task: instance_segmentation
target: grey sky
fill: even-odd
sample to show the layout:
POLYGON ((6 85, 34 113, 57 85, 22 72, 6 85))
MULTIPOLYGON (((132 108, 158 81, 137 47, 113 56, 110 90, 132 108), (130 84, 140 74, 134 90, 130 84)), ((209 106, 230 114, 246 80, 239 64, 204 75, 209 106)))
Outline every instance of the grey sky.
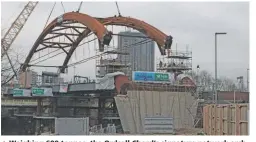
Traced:
MULTIPOLYGON (((184 48, 187 43, 193 52, 193 67, 195 68, 198 63, 201 69, 211 71, 209 72, 214 73, 214 32, 227 32, 227 35, 218 37, 218 74, 221 76, 225 76, 234 79, 238 76, 242 75, 246 77, 246 70, 249 66, 249 2, 163 2, 119 2, 119 7, 123 16, 130 16, 144 21, 156 27, 168 35, 171 34, 174 38, 174 43, 172 48, 175 48, 175 44, 178 43, 178 49, 184 48)), ((53 3, 51 2, 40 2, 24 27, 22 31, 14 43, 14 47, 18 47, 22 48, 23 52, 27 53, 37 39, 43 28, 53 3)), ((117 15, 117 10, 114 2, 84 2, 80 12, 88 14, 92 16, 103 17, 117 15)), ((8 28, 8 25, 14 20, 25 4, 20 2, 2 2, 1 28, 8 28)), ((78 8, 79 2, 63 2, 66 11, 74 11, 78 8)), ((77 71, 83 75, 88 74, 93 76, 95 70, 83 70, 90 65, 94 69, 92 61, 81 65, 83 69, 82 71, 77 71)), ((54 10, 50 21, 56 17, 64 13, 60 3, 57 3, 55 10, 54 10)), ((156 47, 156 57, 161 55, 156 47)))

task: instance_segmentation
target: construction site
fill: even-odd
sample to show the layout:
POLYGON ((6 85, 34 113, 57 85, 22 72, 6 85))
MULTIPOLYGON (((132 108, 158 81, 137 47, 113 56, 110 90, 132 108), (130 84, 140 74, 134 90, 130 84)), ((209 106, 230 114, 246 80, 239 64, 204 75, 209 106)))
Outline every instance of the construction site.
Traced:
POLYGON ((11 57, 12 44, 39 3, 35 2, 28 2, 1 40, 2 69, 1 74, 1 129, 2 135, 136 135, 152 135, 156 134, 177 135, 249 135, 249 90, 232 92, 218 91, 206 92, 200 89, 201 85, 191 76, 192 67, 192 50, 187 46, 183 51, 173 44, 173 35, 168 35, 145 21, 127 16, 122 16, 117 2, 115 4, 119 15, 104 17, 97 17, 79 12, 84 2, 80 3, 77 12, 66 12, 50 21, 46 22, 46 26, 26 55, 25 61, 17 65, 11 57), (86 74, 80 74, 84 70, 95 72, 95 79, 86 74), (155 58, 155 48, 162 54, 159 58, 155 58), (93 61, 93 67, 85 63, 93 61), (91 56, 84 58, 88 51, 91 56), (71 72, 68 79, 63 77, 71 72), (118 27, 122 30, 114 30, 118 27))

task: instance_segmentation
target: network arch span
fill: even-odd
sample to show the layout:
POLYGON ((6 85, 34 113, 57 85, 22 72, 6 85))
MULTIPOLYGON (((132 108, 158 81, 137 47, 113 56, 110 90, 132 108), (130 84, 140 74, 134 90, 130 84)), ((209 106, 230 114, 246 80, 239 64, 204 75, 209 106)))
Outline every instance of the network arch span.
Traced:
MULTIPOLYGON (((156 28, 147 23, 137 19, 128 17, 118 17, 98 18, 94 18, 88 15, 80 13, 74 12, 66 13, 52 21, 45 29, 41 34, 34 44, 27 57, 22 67, 22 70, 25 71, 28 66, 33 54, 43 49, 55 47, 55 45, 63 50, 67 54, 62 66, 60 68, 60 72, 64 72, 71 57, 75 50, 78 46, 81 41, 91 33, 94 33, 97 37, 100 43, 100 50, 103 50, 103 45, 109 45, 111 38, 112 40, 111 32, 107 31, 104 25, 113 25, 124 26, 132 28, 144 34, 157 43, 161 54, 165 56, 165 49, 170 49, 172 44, 172 36, 168 36, 156 28), (73 28, 77 33, 77 38, 72 41, 69 37, 68 39, 72 42, 68 43, 49 43, 52 45, 46 45, 45 40, 51 39, 45 37, 49 34, 56 34, 55 32, 60 30, 64 30, 68 28, 73 28), (67 26, 68 23, 80 23, 86 26, 83 31, 79 32, 76 28, 81 28, 76 26, 71 27, 67 26), (68 52, 63 49, 66 47, 70 47, 70 50, 68 52), (37 49, 40 44, 44 45, 44 48, 37 49), (58 29, 53 29, 57 27, 62 27, 58 29)), ((58 37, 61 35, 60 33, 52 37, 58 37)), ((67 33, 62 35, 68 37, 67 33)))
MULTIPOLYGON (((144 34, 157 43, 159 50, 162 55, 165 55, 165 49, 170 49, 172 44, 172 39, 173 39, 171 35, 168 36, 158 29, 147 23, 137 19, 128 17, 109 17, 107 18, 94 18, 96 19, 104 25, 109 25, 124 26, 132 28, 144 34)), ((68 63, 71 55, 72 55, 76 48, 76 46, 73 46, 70 50, 69 54, 70 56, 67 56, 64 61, 63 66, 64 67, 66 67, 68 63)), ((80 41, 88 35, 91 31, 88 29, 79 39, 78 41, 80 41)), ((62 67, 61 72, 64 72, 64 68, 63 69, 62 67)))
POLYGON ((43 31, 38 38, 31 49, 23 65, 22 66, 22 71, 25 71, 28 66, 33 54, 41 50, 43 50, 47 48, 59 48, 63 50, 67 55, 65 60, 69 60, 72 55, 72 50, 76 50, 75 49, 82 40, 84 37, 88 36, 89 33, 92 32, 96 35, 101 45, 108 45, 112 39, 111 32, 108 31, 104 26, 104 25, 94 18, 88 15, 80 13, 74 12, 70 12, 62 15, 53 20, 43 31), (64 43, 56 42, 51 42, 49 41, 59 37, 63 36, 67 37, 68 41, 69 42, 62 42, 64 43), (67 29, 71 29, 75 31, 75 33, 72 33, 74 34, 61 32, 61 31, 65 30, 69 30, 67 29), (68 25, 73 23, 79 23, 83 25, 84 25, 84 27, 72 26, 68 25), (65 50, 66 47, 70 47, 70 50, 68 51, 65 50), (74 36, 77 38, 73 39, 69 36, 74 36), (43 45, 43 47, 38 49, 39 45, 43 45), (46 36, 50 34, 53 36, 49 37, 46 36))

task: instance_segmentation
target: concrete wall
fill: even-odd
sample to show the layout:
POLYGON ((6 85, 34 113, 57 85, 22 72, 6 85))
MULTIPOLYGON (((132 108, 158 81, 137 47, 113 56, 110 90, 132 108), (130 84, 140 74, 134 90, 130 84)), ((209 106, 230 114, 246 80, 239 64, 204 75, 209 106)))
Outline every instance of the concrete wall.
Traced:
POLYGON ((174 117, 174 129, 181 128, 192 128, 194 124, 194 119, 193 119, 196 115, 197 101, 190 93, 184 92, 168 92, 146 91, 128 91, 127 96, 123 95, 119 95, 115 97, 115 102, 116 100, 117 107, 123 128, 125 132, 129 132, 132 134, 137 134, 144 133, 144 118, 147 117, 161 116, 168 117, 174 117))

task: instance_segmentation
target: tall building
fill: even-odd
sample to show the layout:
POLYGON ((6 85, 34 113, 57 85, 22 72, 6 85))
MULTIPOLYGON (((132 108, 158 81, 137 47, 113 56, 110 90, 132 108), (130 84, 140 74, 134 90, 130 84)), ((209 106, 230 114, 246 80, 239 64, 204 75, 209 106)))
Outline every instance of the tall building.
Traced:
POLYGON ((38 73, 34 71, 29 70, 25 72, 21 72, 19 76, 19 84, 20 84, 22 88, 29 88, 33 86, 34 85, 36 85, 37 81, 37 79, 38 73))
POLYGON ((126 56, 122 55, 118 55, 118 57, 121 61, 125 61, 130 63, 132 65, 130 66, 132 71, 154 71, 155 61, 155 46, 154 41, 153 41, 145 36, 144 34, 137 32, 120 32, 118 38, 118 48, 119 48, 124 51, 125 51, 130 55, 126 56))

